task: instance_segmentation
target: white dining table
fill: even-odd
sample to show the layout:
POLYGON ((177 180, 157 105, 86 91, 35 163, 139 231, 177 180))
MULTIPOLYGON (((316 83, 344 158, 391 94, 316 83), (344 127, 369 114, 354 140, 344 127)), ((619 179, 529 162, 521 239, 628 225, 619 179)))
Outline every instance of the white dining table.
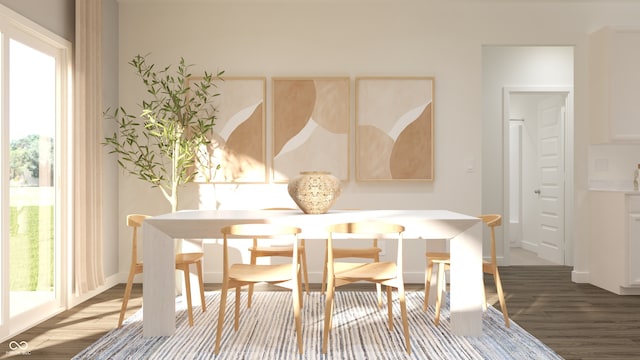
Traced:
POLYGON ((453 334, 475 336, 482 334, 483 291, 482 286, 482 238, 472 228, 481 222, 480 218, 445 210, 332 210, 324 214, 305 214, 299 210, 192 210, 171 213, 147 218, 143 224, 143 259, 145 268, 143 276, 143 333, 145 337, 174 335, 175 329, 175 289, 176 283, 174 262, 175 252, 175 239, 216 239, 221 237, 221 228, 230 224, 245 223, 274 223, 291 225, 302 229, 300 236, 306 240, 326 240, 326 227, 331 224, 367 220, 387 221, 405 226, 404 240, 423 239, 450 239, 450 250, 452 263, 450 269, 450 326, 453 334))

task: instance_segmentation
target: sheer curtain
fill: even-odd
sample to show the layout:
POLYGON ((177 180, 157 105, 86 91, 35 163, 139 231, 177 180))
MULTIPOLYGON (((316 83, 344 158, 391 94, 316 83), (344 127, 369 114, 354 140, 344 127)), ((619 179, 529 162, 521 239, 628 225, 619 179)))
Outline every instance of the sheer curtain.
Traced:
POLYGON ((102 0, 76 0, 74 96, 75 111, 73 131, 74 191, 74 290, 77 296, 95 289, 104 284, 102 225, 102 119, 102 0))

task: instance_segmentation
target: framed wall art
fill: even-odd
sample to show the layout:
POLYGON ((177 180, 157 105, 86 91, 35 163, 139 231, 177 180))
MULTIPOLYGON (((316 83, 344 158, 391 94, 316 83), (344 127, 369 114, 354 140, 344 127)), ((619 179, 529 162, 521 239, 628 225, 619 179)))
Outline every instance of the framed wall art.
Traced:
POLYGON ((355 154, 356 180, 361 181, 393 180, 432 181, 434 177, 434 163, 433 156, 434 142, 433 137, 434 115, 434 77, 359 77, 355 79, 356 95, 356 122, 355 127, 356 143, 355 154))
POLYGON ((213 100, 218 111, 216 123, 213 129, 212 143, 206 150, 207 161, 201 161, 202 164, 207 163, 207 167, 199 167, 196 181, 200 182, 223 183, 265 183, 267 179, 266 151, 265 115, 266 79, 262 77, 224 77, 224 80, 216 83, 218 96, 213 100))
POLYGON ((272 181, 277 182, 285 182, 304 171, 328 171, 342 181, 347 181, 349 177, 350 78, 346 77, 330 77, 325 78, 272 78, 273 124, 273 142, 272 181))

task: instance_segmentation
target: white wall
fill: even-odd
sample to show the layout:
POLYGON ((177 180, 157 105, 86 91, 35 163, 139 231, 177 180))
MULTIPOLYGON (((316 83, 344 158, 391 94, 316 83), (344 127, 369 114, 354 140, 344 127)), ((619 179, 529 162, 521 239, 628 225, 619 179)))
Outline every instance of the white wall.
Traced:
MULTIPOLYGON (((482 1, 433 1, 415 0, 393 1, 253 1, 231 2, 214 0, 194 2, 178 1, 120 0, 120 103, 128 108, 134 108, 141 95, 141 87, 126 64, 134 55, 151 53, 150 59, 159 64, 175 63, 182 55, 189 62, 210 70, 225 69, 228 76, 293 76, 427 75, 435 77, 435 180, 431 183, 357 183, 351 179, 335 207, 386 208, 445 208, 475 215, 486 209, 502 210, 501 187, 501 161, 487 161, 501 154, 493 148, 493 143, 501 141, 501 134, 494 121, 501 119, 501 105, 494 90, 501 87, 500 83, 483 84, 483 45, 500 44, 535 45, 575 45, 576 129, 576 174, 586 174, 586 145, 588 137, 587 88, 587 34, 604 25, 640 25, 640 5, 627 3, 608 6, 589 3, 573 3, 560 5, 482 1), (476 165, 473 172, 466 172, 468 162, 476 165)), ((222 207, 231 208, 289 204, 285 187, 281 185, 247 185, 231 189, 218 186, 218 199, 222 207), (243 201, 260 197, 264 201, 249 204, 243 201)), ((120 178, 120 218, 132 211, 156 214, 170 211, 159 192, 128 176, 120 178)), ((420 282, 424 269, 424 244, 416 244, 408 249, 406 268, 411 274, 407 280, 420 282)), ((183 197, 182 208, 212 207, 212 195, 198 203, 198 186, 191 186, 183 197)), ((576 203, 581 202, 584 183, 577 183, 576 203)), ((121 227, 121 248, 125 248, 129 233, 121 227)), ((267 124, 270 125, 270 91, 267 87, 267 124)), ((576 223, 585 222, 585 216, 577 213, 576 223)), ((312 263, 312 271, 319 272, 322 268, 312 263)), ((212 192, 212 186, 208 185, 200 189, 212 192)), ((121 271, 125 271, 126 261, 121 261, 121 271)), ((267 150, 271 149, 269 136, 267 150)))
POLYGON ((35 22, 67 40, 73 42, 75 35, 75 0, 0 0, 0 3, 35 22))

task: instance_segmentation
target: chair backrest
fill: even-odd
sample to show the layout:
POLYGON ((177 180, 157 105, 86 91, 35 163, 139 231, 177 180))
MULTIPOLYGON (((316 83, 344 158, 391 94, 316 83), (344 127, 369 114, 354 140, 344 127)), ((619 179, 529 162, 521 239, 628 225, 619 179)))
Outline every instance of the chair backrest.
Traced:
MULTIPOLYGON (((378 246, 378 239, 377 237, 373 237, 371 240, 372 242, 371 247, 373 248, 377 248, 378 246)), ((339 210, 362 210, 359 208, 343 208, 339 210)))
POLYGON ((404 227, 400 225, 389 223, 374 221, 363 221, 365 222, 342 223, 329 226, 328 231, 331 233, 365 234, 380 234, 399 233, 404 232, 404 227))
POLYGON ((253 239, 255 243, 256 239, 282 238, 287 236, 291 236, 294 250, 292 261, 297 264, 298 252, 298 235, 301 231, 300 228, 291 226, 275 224, 268 224, 264 223, 258 224, 238 224, 226 226, 221 229, 221 233, 223 234, 223 271, 226 272, 229 266, 228 253, 228 239, 232 238, 253 239))
POLYGON ((276 237, 282 235, 296 235, 300 233, 301 229, 296 227, 284 225, 261 223, 254 224, 238 224, 226 226, 221 229, 223 235, 246 238, 251 237, 265 238, 276 237))
POLYGON ((491 260, 494 265, 497 265, 496 251, 495 230, 496 226, 501 226, 502 222, 502 216, 498 214, 487 214, 479 216, 485 224, 489 227, 491 236, 490 235, 491 247, 491 260))
POLYGON ((132 238, 132 251, 131 260, 132 264, 138 264, 138 228, 141 227, 144 220, 149 217, 148 215, 138 214, 128 214, 126 220, 127 218, 127 226, 132 227, 133 231, 132 238))
POLYGON ((375 221, 361 221, 363 222, 341 223, 332 225, 327 228, 329 234, 327 247, 328 251, 328 263, 333 263, 333 246, 334 234, 351 234, 370 235, 371 237, 376 239, 386 234, 394 234, 398 240, 397 257, 397 261, 396 261, 398 269, 402 269, 402 265, 403 237, 404 227, 397 224, 375 221))

